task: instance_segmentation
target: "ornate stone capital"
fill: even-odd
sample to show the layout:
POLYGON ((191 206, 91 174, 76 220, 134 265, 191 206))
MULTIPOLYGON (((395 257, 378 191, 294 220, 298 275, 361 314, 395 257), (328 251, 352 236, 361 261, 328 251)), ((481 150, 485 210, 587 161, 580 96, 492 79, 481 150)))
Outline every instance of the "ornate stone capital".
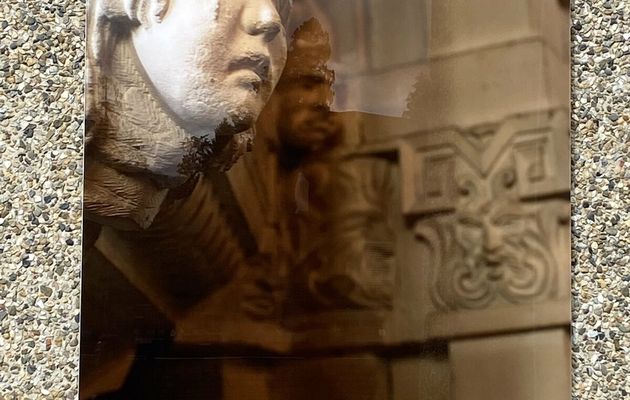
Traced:
MULTIPOLYGON (((411 221, 423 255, 420 263, 426 280, 425 284, 432 304, 430 314, 438 316, 444 324, 449 315, 459 319, 468 312, 526 307, 536 304, 554 303, 568 296, 568 222, 569 162, 567 158, 569 141, 566 113, 561 110, 516 116, 497 123, 466 130, 449 130, 416 135, 414 139, 401 143, 401 154, 403 209, 411 221)), ((517 324, 509 319, 519 311, 514 311, 497 323, 497 327, 517 324)), ((557 321, 555 313, 548 321, 557 321)))

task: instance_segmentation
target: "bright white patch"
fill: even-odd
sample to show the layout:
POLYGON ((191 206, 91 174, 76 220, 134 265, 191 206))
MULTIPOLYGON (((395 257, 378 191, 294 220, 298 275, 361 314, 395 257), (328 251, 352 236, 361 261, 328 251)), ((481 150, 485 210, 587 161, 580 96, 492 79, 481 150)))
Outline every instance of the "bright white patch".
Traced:
POLYGON ((260 12, 259 21, 271 21, 275 18, 273 9, 269 7, 264 7, 260 12))

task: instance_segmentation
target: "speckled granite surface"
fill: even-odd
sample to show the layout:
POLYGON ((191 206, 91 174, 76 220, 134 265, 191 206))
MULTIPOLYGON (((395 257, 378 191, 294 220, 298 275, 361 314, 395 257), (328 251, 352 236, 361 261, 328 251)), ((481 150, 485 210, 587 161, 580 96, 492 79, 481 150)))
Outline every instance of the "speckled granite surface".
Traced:
POLYGON ((0 3, 0 206, 0 330, 0 399, 20 399, 77 398, 78 389, 80 277, 81 199, 83 120, 84 26, 85 3, 81 1, 47 0, 40 1, 6 0, 0 3))
MULTIPOLYGON (((0 5, 0 233, 0 399, 76 398, 78 391, 78 344, 79 316, 82 141, 85 1, 42 0, 5 0, 0 5)), ((630 44, 630 1, 576 0, 572 3, 573 99, 573 268, 574 274, 573 399, 620 399, 630 397, 630 306, 630 175, 628 155, 630 151, 630 44)))
POLYGON ((573 64, 572 68, 573 186, 572 198, 573 212, 573 398, 578 399, 622 399, 630 397, 630 309, 630 169, 630 62, 630 1, 575 0, 572 5, 572 42, 573 64))

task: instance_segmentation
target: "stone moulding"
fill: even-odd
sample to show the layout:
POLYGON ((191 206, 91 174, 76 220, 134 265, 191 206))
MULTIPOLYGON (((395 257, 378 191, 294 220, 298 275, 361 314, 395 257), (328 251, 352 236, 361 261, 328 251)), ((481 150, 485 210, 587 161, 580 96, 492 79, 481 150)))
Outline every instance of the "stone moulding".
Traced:
POLYGON ((518 175, 520 196, 524 198, 533 198, 569 192, 569 155, 568 117, 566 111, 559 109, 509 117, 499 124, 487 125, 472 130, 448 129, 421 134, 410 140, 403 139, 400 144, 401 165, 403 169, 402 206, 404 214, 420 216, 434 212, 453 210, 457 191, 456 171, 454 167, 455 156, 462 159, 470 168, 483 177, 487 176, 500 158, 504 157, 509 148, 513 148, 514 167, 518 175), (567 132, 566 136, 555 132, 567 132))

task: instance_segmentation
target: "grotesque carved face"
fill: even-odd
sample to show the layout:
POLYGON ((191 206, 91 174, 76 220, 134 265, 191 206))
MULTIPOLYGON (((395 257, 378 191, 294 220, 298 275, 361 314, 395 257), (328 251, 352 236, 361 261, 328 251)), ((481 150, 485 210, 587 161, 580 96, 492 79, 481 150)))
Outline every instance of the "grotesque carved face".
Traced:
POLYGON ((454 270, 454 288, 465 307, 472 308, 482 307, 499 295, 511 303, 527 301, 544 291, 550 280, 550 275, 553 261, 535 212, 519 206, 515 203, 498 204, 489 204, 477 213, 462 213, 455 228, 455 240, 460 250, 452 261, 456 266, 454 270))
POLYGON ((132 32, 132 40, 140 61, 153 86, 182 126, 192 135, 214 137, 215 133, 222 134, 238 133, 250 127, 262 109, 278 80, 286 59, 286 42, 283 23, 290 6, 290 0, 149 0, 144 20, 132 32))
POLYGON ((476 212, 469 210, 461 213, 456 226, 457 238, 469 256, 474 258, 476 262, 484 265, 492 271, 491 275, 498 275, 502 273, 499 267, 505 262, 510 261, 510 257, 518 257, 519 240, 523 238, 526 225, 531 217, 516 203, 503 204, 496 202, 487 204, 476 212))
POLYGON ((458 209, 458 217, 454 226, 454 240, 456 248, 449 252, 450 256, 449 267, 452 272, 452 288, 457 306, 468 308, 481 308, 499 296, 511 303, 528 301, 546 290, 550 282, 553 260, 547 243, 550 239, 542 227, 539 206, 523 203, 515 193, 515 172, 510 168, 493 176, 484 184, 478 181, 474 185, 471 181, 458 209))

